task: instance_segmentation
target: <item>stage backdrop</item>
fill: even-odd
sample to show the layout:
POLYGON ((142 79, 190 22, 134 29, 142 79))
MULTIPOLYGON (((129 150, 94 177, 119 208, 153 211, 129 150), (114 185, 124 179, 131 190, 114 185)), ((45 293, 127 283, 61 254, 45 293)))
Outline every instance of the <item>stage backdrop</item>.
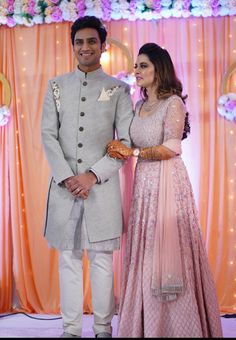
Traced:
MULTIPOLYGON (((58 258, 56 251, 49 248, 43 237, 43 225, 49 169, 42 147, 40 129, 42 103, 48 79, 73 70, 75 65, 70 40, 70 22, 36 25, 32 27, 16 26, 12 28, 0 25, 0 71, 10 84, 12 93, 9 122, 0 128, 0 292, 0 312, 7 312, 17 307, 27 312, 44 313, 59 313, 58 258)), ((223 77, 236 60, 236 16, 204 18, 173 18, 154 21, 137 20, 132 22, 125 20, 107 22, 108 35, 128 48, 134 59, 140 46, 147 42, 156 42, 169 51, 173 59, 178 75, 184 86, 184 93, 188 93, 187 107, 190 114, 191 134, 183 143, 183 156, 192 182, 200 217, 202 230, 210 263, 216 284, 221 312, 236 312, 236 193, 236 123, 219 115, 217 107, 221 91, 223 77)), ((112 75, 128 70, 128 59, 121 47, 111 43, 103 59, 103 66, 105 71, 112 75)), ((121 187, 123 199, 124 217, 126 229, 132 188, 133 164, 129 161, 121 171, 121 187)), ((114 261, 116 298, 118 303, 122 270, 122 257, 124 246, 123 242, 121 251, 115 254, 114 261)), ((84 312, 92 312, 88 273, 88 263, 85 257, 85 289, 84 312)), ((236 78, 232 71, 226 81, 227 91, 236 93, 236 78)), ((3 82, 0 82, 0 102, 2 106, 7 96, 3 82)), ((133 95, 134 103, 138 98, 138 91, 133 95)))

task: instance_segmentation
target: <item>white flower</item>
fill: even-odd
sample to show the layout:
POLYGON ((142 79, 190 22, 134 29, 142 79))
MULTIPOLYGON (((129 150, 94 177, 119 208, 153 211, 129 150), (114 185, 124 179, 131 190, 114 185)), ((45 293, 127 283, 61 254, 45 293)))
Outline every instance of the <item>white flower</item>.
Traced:
POLYGON ((1 24, 5 25, 7 22, 7 18, 4 16, 0 16, 0 24, 1 24))
POLYGON ((218 102, 220 105, 224 105, 228 100, 228 96, 227 95, 223 95, 219 98, 218 102))
POLYGON ((236 100, 236 93, 231 92, 227 94, 227 97, 231 100, 236 100))
POLYGON ((223 6, 228 4, 228 0, 221 0, 219 1, 220 5, 222 5, 223 6))
POLYGON ((152 0, 145 0, 145 3, 148 8, 151 8, 152 6, 152 0))
POLYGON ((39 14, 41 12, 41 8, 39 6, 35 6, 34 11, 35 9, 35 13, 39 14))
POLYGON ((40 15, 35 15, 33 18, 33 22, 36 24, 42 24, 43 22, 43 17, 40 15))
POLYGON ((93 8, 89 8, 88 10, 88 7, 85 11, 85 15, 91 16, 94 15, 94 9, 93 8))
POLYGON ((192 0, 191 4, 193 5, 191 6, 198 7, 202 5, 202 0, 192 0))
POLYGON ((4 105, 5 106, 0 106, 0 126, 3 126, 7 124, 9 120, 10 116, 10 111, 8 107, 4 105))
POLYGON ((212 9, 210 8, 203 8, 202 12, 202 16, 204 17, 208 17, 212 15, 212 9))
POLYGON ((59 6, 59 8, 63 11, 67 10, 68 4, 68 2, 66 1, 62 2, 61 2, 59 6))
POLYGON ((224 94, 219 97, 218 101, 218 105, 217 110, 220 115, 224 117, 228 120, 236 122, 236 93, 231 93, 224 94))
POLYGON ((34 20, 23 17, 23 24, 28 27, 34 26, 33 25, 33 21, 34 20))
POLYGON ((111 14, 111 18, 115 20, 118 20, 122 18, 121 13, 119 12, 112 12, 111 14))
POLYGON ((220 16, 224 16, 229 14, 229 9, 226 7, 222 6, 219 10, 219 14, 220 16))
POLYGON ((144 9, 144 4, 140 2, 136 4, 136 8, 140 11, 143 11, 144 9))
POLYGON ((14 21, 15 19, 16 24, 20 24, 19 25, 23 24, 23 17, 19 16, 21 15, 14 14, 13 17, 14 21))
POLYGON ((200 17, 202 13, 201 8, 195 7, 197 8, 193 8, 192 11, 191 10, 193 16, 200 17))
POLYGON ((177 10, 180 9, 178 10, 182 9, 182 0, 176 0, 174 3, 173 8, 177 10))
POLYGON ((49 24, 52 23, 52 19, 51 16, 46 16, 45 19, 45 23, 49 24))
POLYGON ((172 16, 172 9, 168 10, 169 9, 163 9, 162 8, 161 13, 164 18, 168 18, 172 16))
POLYGON ((182 10, 180 9, 173 8, 172 13, 173 13, 173 17, 181 17, 182 13, 182 10))
POLYGON ((131 13, 127 10, 122 10, 124 11, 121 11, 122 18, 124 19, 128 19, 130 14, 131 13))
POLYGON ((93 1, 91 0, 86 0, 85 3, 86 8, 88 9, 89 8, 93 8, 94 6, 93 1))
POLYGON ((69 21, 71 17, 70 12, 69 10, 65 10, 62 12, 62 16, 63 20, 68 21, 69 21))
POLYGON ((153 18, 153 16, 152 12, 148 11, 142 13, 143 15, 143 19, 150 20, 154 19, 153 18))
POLYGON ((183 10, 182 12, 182 16, 185 18, 190 17, 191 16, 191 12, 188 10, 183 10))
POLYGON ((172 0, 161 0, 161 5, 167 7, 168 7, 172 4, 172 0))
POLYGON ((115 2, 111 4, 111 9, 114 11, 116 11, 120 9, 120 5, 116 2, 115 2))
POLYGON ((120 5, 120 9, 123 10, 127 10, 129 7, 129 3, 127 2, 122 3, 120 5))

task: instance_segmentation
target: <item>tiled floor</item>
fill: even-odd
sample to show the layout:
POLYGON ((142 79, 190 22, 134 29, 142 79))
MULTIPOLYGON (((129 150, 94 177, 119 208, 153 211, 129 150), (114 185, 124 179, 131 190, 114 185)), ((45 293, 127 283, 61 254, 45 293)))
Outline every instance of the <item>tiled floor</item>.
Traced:
MULTIPOLYGON (((0 337, 5 338, 7 337, 12 338, 20 337, 23 338, 47 338, 45 337, 52 338, 59 337, 62 332, 62 322, 60 316, 56 315, 48 315, 30 314, 31 318, 23 314, 19 314, 4 316, 4 314, 0 314, 0 337)), ((227 318, 221 317, 222 324, 224 337, 227 338, 236 338, 236 318, 227 318)), ((82 336, 89 338, 95 337, 92 330, 93 316, 91 315, 84 315, 83 326, 83 332, 82 336)), ((115 316, 112 323, 113 329, 113 337, 116 337, 117 316, 115 316)))

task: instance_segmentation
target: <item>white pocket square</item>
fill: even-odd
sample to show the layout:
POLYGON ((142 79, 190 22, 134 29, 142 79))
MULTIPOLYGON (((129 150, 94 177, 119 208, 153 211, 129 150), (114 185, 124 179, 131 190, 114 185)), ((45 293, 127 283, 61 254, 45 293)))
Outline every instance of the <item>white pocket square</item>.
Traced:
POLYGON ((104 88, 103 88, 101 93, 98 99, 98 101, 109 101, 110 99, 110 98, 108 94, 104 88))
POLYGON ((105 91, 104 86, 101 93, 98 99, 98 101, 109 101, 111 96, 113 95, 120 86, 116 86, 110 89, 106 90, 105 91))

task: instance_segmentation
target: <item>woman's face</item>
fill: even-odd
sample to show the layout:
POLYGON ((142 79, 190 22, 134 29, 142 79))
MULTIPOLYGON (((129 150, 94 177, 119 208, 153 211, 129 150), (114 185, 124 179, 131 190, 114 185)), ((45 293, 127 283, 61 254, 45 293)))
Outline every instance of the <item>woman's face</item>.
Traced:
POLYGON ((134 71, 136 79, 137 85, 141 87, 149 88, 153 86, 154 85, 156 86, 158 84, 154 84, 155 77, 155 69, 153 63, 149 60, 148 56, 144 54, 140 54, 139 56, 138 54, 137 60, 134 66, 134 71))

